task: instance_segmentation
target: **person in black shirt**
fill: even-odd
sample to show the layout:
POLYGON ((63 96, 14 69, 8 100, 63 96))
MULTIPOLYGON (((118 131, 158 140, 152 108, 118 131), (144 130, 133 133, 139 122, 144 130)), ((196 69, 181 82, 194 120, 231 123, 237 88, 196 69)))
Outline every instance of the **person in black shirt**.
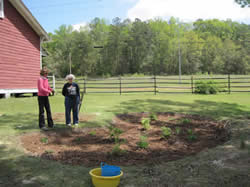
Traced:
POLYGON ((73 110, 73 125, 78 126, 79 119, 78 114, 78 106, 80 102, 80 89, 77 83, 73 82, 73 81, 75 78, 76 77, 72 74, 70 74, 66 76, 66 80, 68 81, 64 86, 62 92, 62 93, 65 97, 65 110, 66 124, 67 126, 71 126, 71 110, 73 110))

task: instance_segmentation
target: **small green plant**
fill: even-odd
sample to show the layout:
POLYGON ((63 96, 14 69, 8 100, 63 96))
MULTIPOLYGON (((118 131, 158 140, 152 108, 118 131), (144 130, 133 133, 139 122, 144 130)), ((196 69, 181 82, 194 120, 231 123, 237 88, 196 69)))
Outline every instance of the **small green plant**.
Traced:
POLYGON ((124 132, 120 129, 112 126, 109 126, 110 133, 110 137, 111 141, 114 137, 115 140, 115 143, 119 143, 120 139, 120 137, 119 139, 120 135, 124 132))
POLYGON ((111 154, 117 156, 122 155, 125 151, 120 148, 120 144, 117 143, 117 145, 116 143, 112 150, 111 154))
POLYGON ((169 138, 171 136, 172 132, 171 128, 167 127, 161 127, 162 133, 163 138, 169 138))
POLYGON ((48 144, 48 138, 46 137, 42 137, 40 140, 42 143, 47 144, 48 144))
POLYGON ((95 136, 96 135, 96 131, 92 131, 89 133, 91 136, 95 136))
POLYGON ((191 120, 186 118, 182 118, 184 119, 181 119, 181 123, 183 124, 187 124, 191 123, 191 120))
POLYGON ((181 132, 181 128, 180 127, 176 127, 175 131, 176 129, 176 133, 178 136, 181 132))
POLYGON ((143 118, 141 121, 141 123, 144 129, 149 130, 151 128, 150 123, 150 118, 143 118))
POLYGON ((151 121, 154 121, 152 120, 156 121, 158 118, 156 114, 155 113, 151 113, 150 116, 151 121))
POLYGON ((188 135, 188 139, 192 141, 196 140, 197 138, 197 137, 192 130, 193 129, 188 129, 187 131, 188 135))
POLYGON ((148 148, 149 144, 147 140, 147 136, 140 136, 140 140, 141 141, 137 142, 138 147, 144 149, 148 148))

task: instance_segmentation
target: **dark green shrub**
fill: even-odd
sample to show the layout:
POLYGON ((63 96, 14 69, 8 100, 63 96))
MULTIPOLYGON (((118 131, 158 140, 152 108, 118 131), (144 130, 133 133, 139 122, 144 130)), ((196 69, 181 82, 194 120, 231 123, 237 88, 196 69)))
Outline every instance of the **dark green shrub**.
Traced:
POLYGON ((219 88, 219 84, 216 84, 216 81, 212 80, 202 80, 200 81, 196 81, 195 84, 195 93, 202 94, 216 94, 221 91, 223 91, 219 88))

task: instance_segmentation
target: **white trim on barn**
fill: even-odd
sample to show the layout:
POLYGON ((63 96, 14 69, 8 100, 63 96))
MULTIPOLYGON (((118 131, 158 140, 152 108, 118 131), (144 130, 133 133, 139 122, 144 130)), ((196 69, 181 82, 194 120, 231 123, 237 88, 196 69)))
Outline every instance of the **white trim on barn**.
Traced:
POLYGON ((38 91, 38 89, 0 89, 0 93, 2 96, 3 94, 5 98, 9 98, 11 94, 15 94, 30 93, 37 93, 38 91))
POLYGON ((0 0, 0 18, 4 18, 4 0, 0 0))

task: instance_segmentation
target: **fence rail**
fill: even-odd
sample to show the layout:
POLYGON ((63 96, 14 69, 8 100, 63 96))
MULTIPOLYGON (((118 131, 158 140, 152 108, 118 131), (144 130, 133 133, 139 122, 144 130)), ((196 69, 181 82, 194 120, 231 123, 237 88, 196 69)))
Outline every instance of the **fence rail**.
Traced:
MULTIPOLYGON (((206 77, 194 76, 187 76, 183 77, 180 82, 179 77, 164 77, 160 76, 146 77, 138 77, 140 78, 132 77, 121 77, 102 79, 86 79, 82 78, 74 80, 79 84, 81 90, 85 93, 115 93, 119 94, 128 93, 136 93, 147 92, 156 94, 159 93, 174 93, 172 94, 181 93, 195 93, 195 86, 198 81, 213 80, 217 87, 221 88, 221 92, 226 92, 230 94, 232 92, 250 92, 250 77, 248 76, 223 75, 223 76, 206 77)), ((65 84, 65 80, 61 79, 57 79, 53 76, 54 77, 49 77, 50 83, 56 91, 62 90, 63 85, 65 84)))

